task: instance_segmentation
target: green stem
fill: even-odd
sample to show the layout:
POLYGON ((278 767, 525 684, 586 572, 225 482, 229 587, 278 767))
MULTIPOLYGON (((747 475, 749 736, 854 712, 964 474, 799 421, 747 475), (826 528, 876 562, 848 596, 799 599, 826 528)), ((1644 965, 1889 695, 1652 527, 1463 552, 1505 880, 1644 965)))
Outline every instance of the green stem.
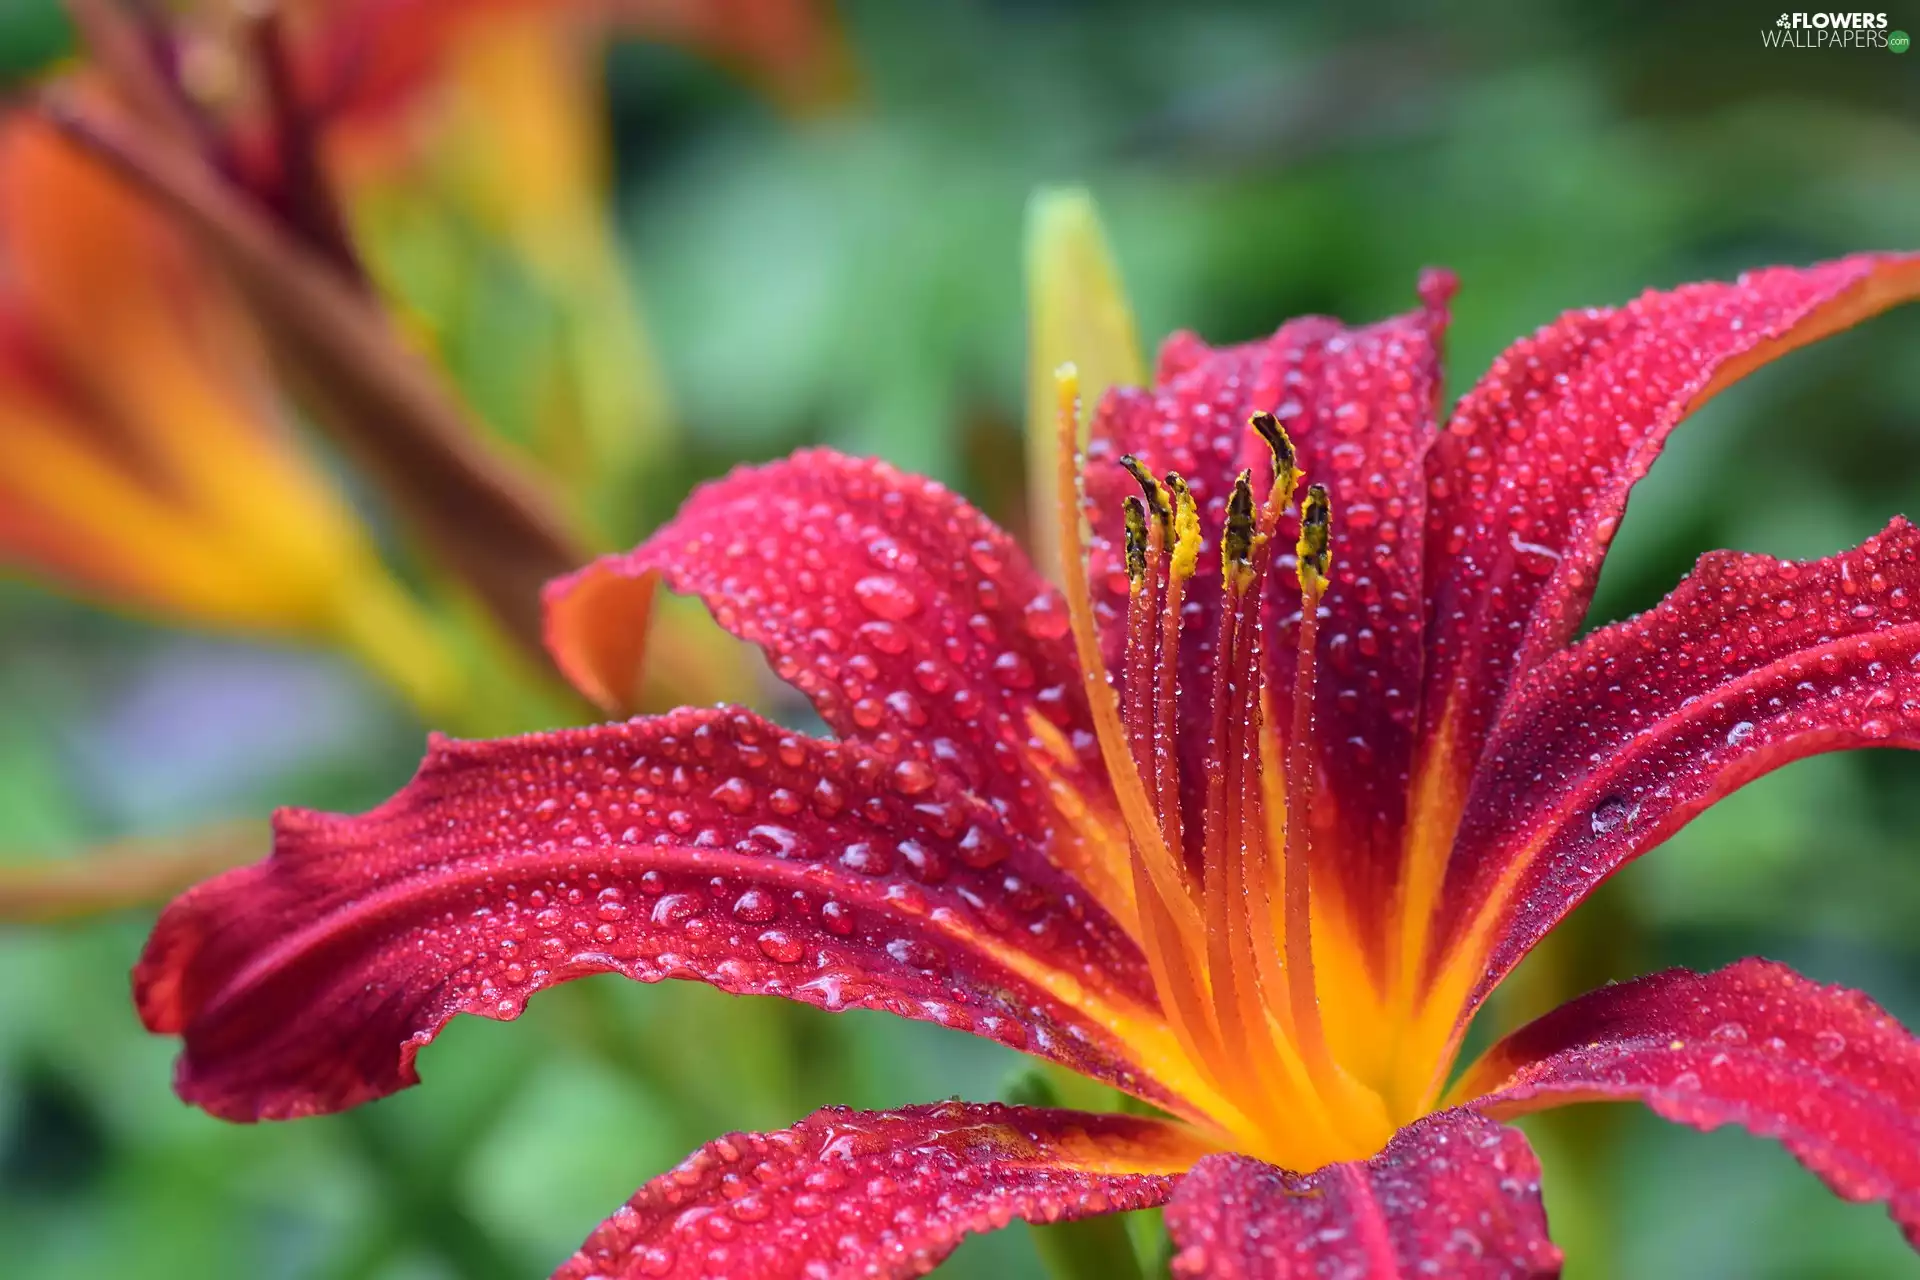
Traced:
POLYGON ((443 725, 459 717, 468 698, 468 683, 458 659, 450 650, 427 611, 378 567, 343 584, 333 614, 334 635, 346 650, 409 703, 428 724, 443 725))

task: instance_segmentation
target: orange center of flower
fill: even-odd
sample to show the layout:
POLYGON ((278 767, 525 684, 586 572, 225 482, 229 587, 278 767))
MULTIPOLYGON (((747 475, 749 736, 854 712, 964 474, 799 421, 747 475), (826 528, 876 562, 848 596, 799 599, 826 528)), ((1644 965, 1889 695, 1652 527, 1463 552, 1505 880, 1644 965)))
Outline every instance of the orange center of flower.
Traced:
MULTIPOLYGON (((1125 503, 1126 561, 1130 587, 1120 693, 1107 679, 1091 614, 1079 548, 1076 466, 1071 449, 1062 450, 1062 499, 1070 518, 1066 585, 1095 724, 1124 822, 1133 930, 1147 958, 1170 1038, 1145 1065, 1183 1090, 1236 1148, 1298 1171, 1376 1153, 1408 1115, 1330 1048, 1321 1004, 1354 996, 1350 973, 1316 975, 1314 931, 1331 915, 1315 909, 1308 866, 1314 785, 1313 716, 1318 615, 1331 567, 1331 500, 1326 488, 1313 484, 1298 498, 1298 540, 1281 556, 1280 522, 1294 505, 1301 477, 1289 439, 1271 414, 1257 414, 1251 423, 1273 450, 1271 475, 1236 478, 1218 536, 1222 597, 1199 779, 1189 779, 1183 802, 1182 764, 1199 744, 1182 741, 1180 681, 1181 621, 1203 544, 1196 501, 1179 475, 1156 478, 1134 458, 1122 459, 1143 490, 1125 503), (1270 688, 1261 605, 1268 592, 1285 590, 1298 604, 1296 676, 1291 689, 1270 688), (1285 751, 1276 724, 1288 716, 1285 751)), ((1063 376, 1063 422, 1073 421, 1071 376, 1063 376)), ((1322 938, 1322 965, 1344 947, 1322 938)))

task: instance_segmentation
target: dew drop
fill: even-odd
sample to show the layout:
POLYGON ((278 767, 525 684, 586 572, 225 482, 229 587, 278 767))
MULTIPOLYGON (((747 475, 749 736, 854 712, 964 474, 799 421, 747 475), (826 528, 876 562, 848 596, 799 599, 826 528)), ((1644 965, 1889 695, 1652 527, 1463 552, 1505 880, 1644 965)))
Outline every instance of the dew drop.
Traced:
POLYGON ((753 807, 753 784, 743 777, 731 777, 714 788, 714 797, 729 814, 744 814, 753 807))
POLYGON ((1523 570, 1533 575, 1543 577, 1553 572, 1561 560, 1561 554, 1549 546, 1523 541, 1517 532, 1510 535, 1510 542, 1518 563, 1523 570))
POLYGON ((973 825, 968 828, 958 845, 958 853, 963 862, 976 869, 983 869, 993 866, 1005 858, 1007 852, 1004 842, 992 832, 978 825, 973 825))
POLYGON ((820 912, 822 926, 829 932, 837 936, 846 937, 853 931, 854 923, 852 908, 837 900, 828 900, 821 905, 820 912))
POLYGON ((854 590, 857 597, 867 609, 878 617, 891 621, 901 621, 913 616, 920 609, 920 601, 912 591, 891 575, 873 575, 862 578, 855 583, 854 590))
POLYGON ((884 875, 893 869, 893 858, 891 853, 875 845, 865 842, 857 842, 846 847, 840 855, 839 862, 842 867, 862 875, 875 876, 884 875))
POLYGON ((677 892, 662 896, 655 904, 650 917, 655 925, 666 926, 684 923, 698 913, 701 908, 699 896, 689 893, 677 892))
POLYGON ((937 852, 914 840, 898 841, 897 848, 899 853, 920 880, 930 883, 938 883, 947 879, 948 867, 945 859, 937 852))
POLYGON ((766 1201, 756 1194, 749 1193, 734 1201, 728 1206, 727 1213, 737 1221, 750 1223, 764 1220, 772 1212, 766 1201))
POLYGON ((1631 818, 1633 809, 1626 800, 1618 796, 1608 796, 1598 803, 1591 814, 1591 830, 1596 835, 1608 834, 1620 828, 1631 818))
POLYGON ((917 759, 901 760, 894 766, 891 777, 892 787, 903 796, 919 795, 931 789, 937 783, 937 775, 930 765, 917 759))
POLYGON ((1033 687, 1036 679, 1032 666, 1023 653, 1009 649, 998 655, 992 665, 993 676, 1002 686, 1011 689, 1024 689, 1033 687))
POLYGON ((759 888, 752 888, 741 894, 733 904, 732 912, 736 918, 749 923, 764 923, 774 918, 778 910, 778 905, 772 895, 759 888))
POLYGON ((888 942, 885 948, 889 956, 898 962, 925 971, 937 971, 944 967, 944 958, 938 950, 930 944, 919 940, 904 938, 897 938, 888 942))
POLYGON ((1036 597, 1027 605, 1024 617, 1025 626, 1028 633, 1037 639, 1051 641, 1062 639, 1069 631, 1069 620, 1062 601, 1056 594, 1049 593, 1036 597))
POLYGON ((798 962, 804 953, 804 948, 801 942, 783 929, 769 929, 760 934, 757 940, 762 953, 778 963, 786 964, 798 962))

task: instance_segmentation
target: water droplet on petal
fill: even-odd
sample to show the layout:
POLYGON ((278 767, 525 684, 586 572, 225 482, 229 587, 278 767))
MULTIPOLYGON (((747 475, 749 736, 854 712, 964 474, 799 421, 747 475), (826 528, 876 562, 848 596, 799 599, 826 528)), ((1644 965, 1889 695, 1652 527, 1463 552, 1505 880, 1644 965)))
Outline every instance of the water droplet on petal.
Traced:
POLYGON ((1631 818, 1633 809, 1626 800, 1618 796, 1608 796, 1597 805, 1591 814, 1591 829, 1596 836, 1616 831, 1631 818))
POLYGON ((735 917, 750 923, 764 923, 774 918, 778 910, 778 905, 772 895, 759 888, 752 888, 740 895, 731 908, 735 917))
POLYGON ((1024 689, 1033 687, 1036 679, 1032 666, 1024 654, 1012 649, 998 655, 992 665, 992 671, 997 681, 1003 686, 1010 689, 1024 689))
POLYGON ((779 963, 794 963, 800 960, 805 952, 801 942, 783 929, 770 929, 760 934, 757 941, 760 949, 767 957, 779 963))
POLYGON ((820 916, 823 927, 829 932, 842 937, 849 935, 853 930, 854 925, 852 908, 837 900, 827 900, 820 908, 820 916))
POLYGON ((905 796, 919 795, 932 788, 937 783, 937 776, 931 765, 916 759, 901 760, 894 766, 891 777, 892 784, 895 790, 905 796))
POLYGON ((1025 612, 1025 626, 1028 633, 1037 639, 1052 641, 1065 637, 1070 627, 1068 615, 1061 598, 1050 592, 1033 599, 1027 606, 1025 612))
POLYGON ((869 611, 881 618, 893 621, 901 621, 913 616, 920 609, 920 602, 915 593, 891 575, 872 575, 858 580, 854 587, 855 595, 869 611))

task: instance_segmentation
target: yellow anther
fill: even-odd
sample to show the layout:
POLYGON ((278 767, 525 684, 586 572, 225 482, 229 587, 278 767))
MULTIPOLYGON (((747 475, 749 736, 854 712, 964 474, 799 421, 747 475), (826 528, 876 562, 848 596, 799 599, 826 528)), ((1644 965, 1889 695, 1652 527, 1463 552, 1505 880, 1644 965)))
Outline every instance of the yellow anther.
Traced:
POLYGON ((1160 523, 1164 540, 1170 543, 1172 539, 1172 510, 1169 495, 1160 483, 1136 456, 1129 454, 1122 457, 1119 462, 1134 478, 1141 488, 1145 504, 1160 523))
POLYGON ((1251 416, 1249 423, 1262 437, 1272 450, 1274 467, 1273 484, 1268 503, 1277 510, 1289 505, 1301 477, 1297 453, 1287 433, 1273 414, 1262 411, 1251 416))
POLYGON ((1200 526, 1197 507, 1188 486, 1182 477, 1176 473, 1168 473, 1165 484, 1172 495, 1173 509, 1172 522, 1174 535, 1170 563, 1170 574, 1182 579, 1190 578, 1195 571, 1201 540, 1200 526))
POLYGON ((1302 509, 1299 539, 1297 543, 1298 574, 1302 590, 1317 601, 1328 585, 1331 560, 1330 537, 1330 497, 1324 485, 1314 484, 1309 487, 1302 509))
POLYGON ((1146 520, 1146 508, 1142 498, 1130 495, 1123 503, 1125 527, 1125 561, 1129 579, 1136 588, 1143 584, 1146 572, 1148 530, 1146 520))
POLYGON ((1223 579, 1229 590, 1239 594, 1251 586, 1255 576, 1251 560, 1255 542, 1255 530, 1250 472, 1242 471, 1236 480, 1229 501, 1221 542, 1222 569, 1223 579))

